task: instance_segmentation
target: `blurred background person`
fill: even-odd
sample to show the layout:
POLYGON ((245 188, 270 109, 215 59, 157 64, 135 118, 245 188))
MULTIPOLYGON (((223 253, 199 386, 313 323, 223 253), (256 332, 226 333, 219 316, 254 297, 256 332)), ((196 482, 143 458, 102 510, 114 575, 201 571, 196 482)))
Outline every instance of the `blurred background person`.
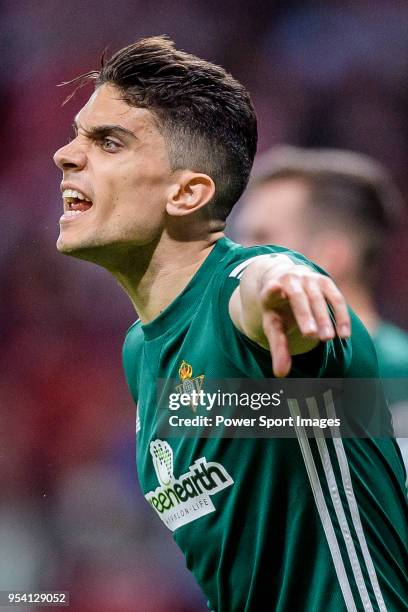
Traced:
MULTIPOLYGON (((235 223, 239 241, 248 246, 258 244, 276 244, 301 252, 328 272, 336 282, 350 305, 359 316, 372 336, 377 352, 381 376, 386 379, 386 392, 392 407, 396 432, 405 430, 404 421, 408 422, 408 333, 381 317, 376 301, 376 294, 379 289, 379 271, 385 244, 397 227, 403 210, 402 198, 390 176, 382 165, 367 156, 349 151, 332 149, 309 149, 278 145, 258 156, 249 189, 244 200, 244 205, 235 223)), ((399 439, 405 462, 408 467, 408 445, 406 439, 399 439)))

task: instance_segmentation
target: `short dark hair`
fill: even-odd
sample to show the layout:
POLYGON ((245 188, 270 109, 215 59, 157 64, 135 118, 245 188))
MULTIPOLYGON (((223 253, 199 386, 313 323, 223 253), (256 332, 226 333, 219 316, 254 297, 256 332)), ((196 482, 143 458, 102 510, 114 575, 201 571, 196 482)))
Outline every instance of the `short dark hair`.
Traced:
POLYGON ((311 212, 317 215, 309 215, 310 223, 323 230, 328 224, 349 231, 353 228, 359 241, 361 257, 360 266, 366 270, 376 263, 382 247, 384 239, 388 232, 396 228, 403 208, 402 198, 390 175, 380 163, 365 155, 345 150, 329 149, 309 149, 283 145, 277 146, 258 156, 251 179, 251 185, 263 184, 275 180, 287 178, 299 179, 304 182, 308 189, 308 204, 311 212))
POLYGON ((166 35, 142 39, 120 50, 107 60, 103 59, 100 72, 92 71, 78 78, 82 84, 88 80, 94 80, 97 87, 103 84, 112 84, 118 89, 124 100, 131 106, 146 108, 152 112, 165 139, 172 170, 189 169, 209 175, 215 182, 216 194, 209 208, 211 216, 224 220, 246 187, 256 151, 257 139, 257 120, 248 90, 222 68, 178 49, 166 35))

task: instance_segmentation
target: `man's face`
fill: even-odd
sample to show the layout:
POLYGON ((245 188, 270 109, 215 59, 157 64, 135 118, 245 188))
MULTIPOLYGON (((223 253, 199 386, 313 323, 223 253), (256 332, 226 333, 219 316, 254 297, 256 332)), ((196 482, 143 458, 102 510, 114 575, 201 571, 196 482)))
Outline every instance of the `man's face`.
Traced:
POLYGON ((246 198, 244 207, 238 220, 238 231, 240 242, 246 246, 261 244, 271 244, 280 245, 306 254, 309 242, 305 225, 307 212, 308 188, 301 180, 289 178, 275 179, 250 189, 246 198))
POLYGON ((102 85, 94 93, 76 117, 77 136, 72 141, 57 151, 53 160, 63 172, 62 192, 64 199, 64 213, 60 220, 60 235, 56 244, 59 251, 101 263, 108 262, 111 256, 113 265, 117 254, 128 247, 146 245, 153 242, 160 234, 163 225, 168 191, 172 174, 164 140, 154 122, 152 114, 149 110, 129 106, 121 99, 118 90, 110 85, 102 85))

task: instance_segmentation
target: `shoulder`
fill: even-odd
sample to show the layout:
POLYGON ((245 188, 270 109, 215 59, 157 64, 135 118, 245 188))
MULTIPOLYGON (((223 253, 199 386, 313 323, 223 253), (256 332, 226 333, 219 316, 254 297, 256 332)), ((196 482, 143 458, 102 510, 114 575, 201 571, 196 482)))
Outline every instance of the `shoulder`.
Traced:
POLYGON ((382 345, 391 347, 395 350, 403 350, 405 353, 405 357, 408 352, 408 333, 390 322, 382 321, 373 335, 374 342, 380 346, 382 345))
MULTIPOLYGON (((219 264, 215 275, 212 296, 213 307, 215 311, 214 321, 217 326, 221 346, 232 361, 244 372, 255 362, 265 376, 271 376, 271 358, 270 351, 254 343, 235 327, 229 313, 229 301, 233 292, 239 284, 242 275, 247 266, 259 258, 280 255, 286 255, 296 263, 308 266, 317 272, 328 275, 322 269, 299 253, 279 246, 271 245, 256 246, 247 248, 232 242, 232 246, 219 264)), ((346 370, 351 358, 351 340, 342 340, 336 338, 329 342, 320 344, 315 349, 304 354, 298 355, 293 358, 291 376, 302 377, 330 376, 335 377, 342 375, 346 370)))
POLYGON ((139 372, 142 360, 141 357, 143 348, 144 338, 140 320, 137 320, 127 331, 122 351, 122 361, 126 380, 132 396, 137 403, 138 391, 138 386, 139 372))
POLYGON ((408 376, 408 334, 403 330, 392 323, 383 321, 379 326, 373 335, 373 339, 377 352, 382 376, 387 377, 391 377, 403 375, 408 376))
POLYGON ((283 254, 295 259, 300 262, 301 261, 314 267, 315 267, 315 264, 302 254, 298 252, 279 245, 268 244, 249 246, 244 246, 235 242, 228 238, 224 238, 228 246, 227 253, 228 259, 235 261, 265 255, 271 255, 271 256, 283 254))
POLYGON ((275 245, 262 245, 245 247, 226 238, 227 250, 225 256, 219 261, 214 278, 216 284, 226 286, 227 291, 236 287, 243 273, 247 267, 255 261, 280 255, 285 255, 294 261, 295 263, 305 265, 321 273, 325 274, 327 273, 301 254, 283 247, 275 245))
POLYGON ((123 355, 123 359, 126 361, 130 354, 134 354, 141 349, 144 341, 144 336, 143 332, 141 328, 141 323, 140 318, 129 327, 126 333, 122 351, 123 355))
POLYGON ((224 237, 223 242, 226 246, 226 250, 223 257, 219 260, 213 276, 211 284, 212 298, 217 302, 218 306, 224 307, 229 301, 235 289, 239 286, 241 277, 249 265, 255 262, 263 259, 272 258, 283 255, 289 258, 296 264, 306 266, 318 273, 328 276, 326 272, 314 263, 301 254, 283 247, 275 245, 264 245, 249 247, 245 247, 224 237))

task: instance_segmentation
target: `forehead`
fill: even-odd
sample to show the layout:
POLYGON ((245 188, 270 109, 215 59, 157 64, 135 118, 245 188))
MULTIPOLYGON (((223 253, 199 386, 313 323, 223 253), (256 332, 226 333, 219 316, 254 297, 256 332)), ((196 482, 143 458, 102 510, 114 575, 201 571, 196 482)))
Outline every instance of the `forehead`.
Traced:
POLYGON ((289 177, 272 179, 254 186, 249 190, 248 199, 253 207, 255 205, 261 208, 270 208, 276 210, 277 207, 289 208, 299 210, 307 205, 309 193, 309 186, 301 179, 289 177))
POLYGON ((77 124, 86 129, 102 125, 113 124, 120 125, 129 130, 135 133, 145 130, 158 132, 152 113, 148 109, 135 107, 128 105, 121 97, 119 90, 115 86, 105 84, 98 87, 91 96, 88 101, 75 117, 77 124))

